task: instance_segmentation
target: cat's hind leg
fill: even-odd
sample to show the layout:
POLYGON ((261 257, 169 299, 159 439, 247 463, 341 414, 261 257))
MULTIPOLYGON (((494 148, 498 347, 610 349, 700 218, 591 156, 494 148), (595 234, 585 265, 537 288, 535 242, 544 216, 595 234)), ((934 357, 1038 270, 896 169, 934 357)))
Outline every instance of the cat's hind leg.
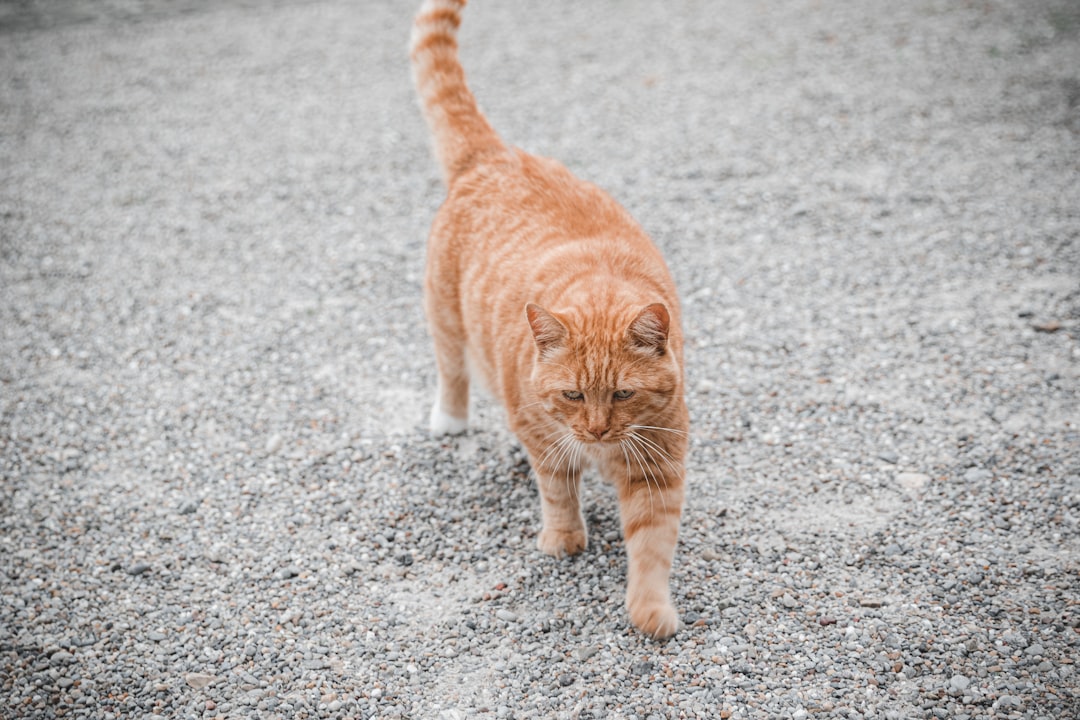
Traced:
POLYGON ((462 409, 458 400, 460 390, 455 390, 453 381, 444 380, 441 372, 436 397, 430 413, 429 426, 431 433, 436 436, 461 434, 467 430, 467 378, 465 382, 465 392, 466 400, 462 409), (453 414, 453 409, 457 409, 459 414, 453 414))
POLYGON ((433 340, 438 372, 437 390, 429 418, 430 433, 437 436, 463 433, 467 429, 469 393, 469 374, 465 354, 465 336, 458 313, 448 310, 445 303, 435 303, 429 293, 427 306, 429 327, 433 340))
POLYGON ((435 343, 438 377, 437 389, 430 415, 430 431, 434 436, 461 434, 467 430, 468 422, 469 376, 463 349, 452 341, 433 332, 435 343))

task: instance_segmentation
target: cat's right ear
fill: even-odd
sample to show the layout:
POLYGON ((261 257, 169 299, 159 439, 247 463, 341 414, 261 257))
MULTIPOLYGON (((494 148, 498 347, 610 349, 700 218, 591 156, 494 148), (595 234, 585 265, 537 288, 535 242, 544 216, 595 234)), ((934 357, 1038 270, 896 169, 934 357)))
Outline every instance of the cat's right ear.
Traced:
POLYGON ((634 347, 660 355, 665 353, 670 326, 670 316, 666 306, 661 303, 653 303, 644 308, 638 315, 628 328, 627 333, 634 347))
POLYGON ((526 305, 526 315, 531 328, 536 345, 542 358, 564 345, 568 336, 568 330, 555 316, 536 304, 530 303, 526 305))

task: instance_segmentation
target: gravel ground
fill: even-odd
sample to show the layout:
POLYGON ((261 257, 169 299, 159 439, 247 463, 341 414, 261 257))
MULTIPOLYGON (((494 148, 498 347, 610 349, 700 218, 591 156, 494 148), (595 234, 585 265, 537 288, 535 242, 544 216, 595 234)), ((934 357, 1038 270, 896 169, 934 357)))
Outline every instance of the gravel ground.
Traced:
POLYGON ((622 606, 625 564, 613 491, 597 482, 588 488, 589 551, 560 562, 533 549, 540 515, 525 461, 492 405, 479 401, 475 429, 457 441, 433 442, 422 428, 435 375, 421 316, 420 281, 426 229, 443 194, 409 80, 405 47, 414 3, 128 1, 0 4, 0 677, 2 717, 325 718, 1068 718, 1080 716, 1080 122, 1080 6, 1070 0, 662 2, 530 3, 473 2, 462 31, 464 61, 482 105, 507 140, 560 160, 611 190, 644 223, 667 253, 685 300, 693 435, 688 506, 672 584, 686 627, 665 645, 632 631, 622 606))

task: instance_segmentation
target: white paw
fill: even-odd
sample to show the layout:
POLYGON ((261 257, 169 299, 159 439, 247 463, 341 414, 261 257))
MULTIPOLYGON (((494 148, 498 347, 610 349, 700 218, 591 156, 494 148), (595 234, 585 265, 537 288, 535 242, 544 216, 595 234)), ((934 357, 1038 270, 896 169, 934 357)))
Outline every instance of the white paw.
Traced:
POLYGON ((430 430, 433 435, 437 436, 461 434, 467 430, 467 419, 454 417, 442 411, 437 403, 432 409, 430 417, 430 430))

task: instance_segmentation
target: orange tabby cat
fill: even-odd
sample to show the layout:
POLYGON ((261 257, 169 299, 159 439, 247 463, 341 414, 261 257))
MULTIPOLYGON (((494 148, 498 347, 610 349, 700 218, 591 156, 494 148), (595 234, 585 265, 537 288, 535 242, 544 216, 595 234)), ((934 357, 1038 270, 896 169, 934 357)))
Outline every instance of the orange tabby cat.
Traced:
POLYGON ((436 216, 429 239, 424 303, 435 348, 439 380, 430 426, 434 434, 459 433, 467 427, 469 381, 478 379, 505 406, 511 428, 525 447, 538 482, 543 526, 538 541, 539 550, 557 556, 583 551, 587 542, 578 493, 582 471, 593 466, 617 488, 628 559, 627 606, 632 623, 650 636, 666 639, 680 624, 668 588, 684 495, 684 460, 688 443, 688 415, 683 396, 682 343, 676 289, 659 251, 629 214, 603 191, 576 178, 560 163, 505 146, 478 109, 457 57, 456 33, 464 0, 427 0, 416 17, 410 46, 414 78, 448 189, 448 198, 436 216))

